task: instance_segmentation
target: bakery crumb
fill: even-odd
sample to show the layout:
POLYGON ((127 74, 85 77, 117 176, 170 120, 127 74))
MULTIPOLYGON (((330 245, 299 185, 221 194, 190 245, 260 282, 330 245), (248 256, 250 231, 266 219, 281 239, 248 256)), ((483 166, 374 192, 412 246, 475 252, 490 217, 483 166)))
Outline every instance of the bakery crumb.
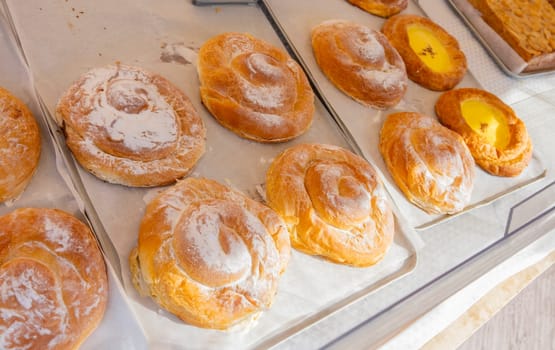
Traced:
POLYGON ((102 56, 102 53, 98 53, 98 56, 102 56))
POLYGON ((215 7, 214 9, 216 13, 217 13, 221 12, 221 8, 219 7, 215 7))

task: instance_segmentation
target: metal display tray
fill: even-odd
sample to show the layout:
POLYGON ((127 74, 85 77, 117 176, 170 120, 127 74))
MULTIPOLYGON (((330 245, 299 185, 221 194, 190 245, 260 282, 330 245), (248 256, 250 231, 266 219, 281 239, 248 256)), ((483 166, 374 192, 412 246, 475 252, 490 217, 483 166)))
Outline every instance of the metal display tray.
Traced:
POLYGON ((368 296, 397 279, 410 273, 416 265, 420 238, 396 210, 396 236, 394 244, 382 262, 370 268, 355 268, 333 264, 294 251, 288 268, 281 281, 277 297, 271 309, 263 313, 251 330, 224 332, 202 329, 185 324, 160 308, 149 298, 140 297, 131 285, 127 256, 136 243, 139 223, 146 205, 162 188, 131 188, 105 183, 85 171, 78 165, 65 145, 64 136, 52 119, 58 98, 78 76, 91 68, 119 61, 139 66, 167 77, 187 94, 207 127, 207 150, 191 176, 208 177, 229 185, 253 197, 257 197, 257 187, 263 184, 266 170, 272 159, 284 149, 298 143, 313 142, 329 143, 352 149, 353 141, 343 134, 322 104, 317 99, 313 125, 307 133, 289 143, 261 144, 240 138, 219 125, 201 104, 195 62, 196 52, 203 42, 214 35, 228 31, 248 32, 277 46, 283 45, 259 6, 198 6, 179 0, 167 1, 162 4, 153 0, 130 2, 97 1, 93 4, 35 0, 26 2, 3 0, 3 6, 18 46, 30 71, 40 107, 46 118, 51 136, 59 151, 59 160, 65 164, 64 174, 68 177, 110 263, 119 276, 133 313, 131 321, 139 323, 146 341, 144 346, 178 348, 187 343, 187 348, 249 348, 270 346, 303 331, 361 298, 368 296), (122 15, 134 21, 121 21, 122 15))
MULTIPOLYGON (((277 30, 282 33, 282 37, 287 43, 289 48, 306 70, 322 100, 345 134, 350 135, 363 155, 382 172, 386 181, 386 185, 407 221, 418 229, 426 229, 477 208, 486 205, 545 177, 546 173, 545 165, 539 154, 535 152, 527 169, 517 178, 505 178, 493 176, 478 168, 476 172, 476 179, 471 200, 464 210, 454 215, 433 215, 425 212, 408 201, 389 174, 378 148, 379 134, 383 122, 388 113, 403 111, 412 111, 435 117, 434 106, 441 92, 428 90, 410 80, 406 94, 397 106, 383 111, 363 106, 340 91, 329 81, 319 68, 312 52, 310 34, 313 27, 326 20, 343 19, 366 25, 374 30, 380 30, 385 19, 371 15, 350 4, 346 1, 320 0, 318 8, 308 1, 302 2, 291 0, 264 0, 263 3, 277 30)), ((481 87, 469 70, 457 87, 481 87)), ((417 4, 411 1, 404 13, 426 16, 417 4)))
MULTIPOLYGON (((368 155, 374 151, 354 133, 348 119, 335 102, 336 91, 321 87, 326 81, 317 77, 317 70, 306 64, 311 55, 300 51, 296 40, 306 40, 306 27, 317 20, 318 11, 329 10, 337 16, 379 24, 377 19, 347 4, 321 0, 316 10, 302 12, 303 6, 314 7, 314 1, 296 2, 297 7, 287 0, 266 0, 250 6, 194 6, 191 1, 172 0, 161 3, 151 0, 113 2, 101 0, 94 3, 78 2, 1 0, 15 36, 13 40, 24 55, 38 96, 37 100, 59 154, 56 160, 66 164, 62 170, 96 233, 114 272, 114 281, 123 293, 123 300, 116 299, 100 328, 109 332, 95 332, 91 337, 96 345, 118 344, 130 349, 155 348, 310 348, 328 345, 334 347, 357 346, 350 340, 359 333, 366 342, 376 343, 459 288, 544 232, 545 220, 554 220, 552 186, 538 193, 549 193, 540 206, 545 209, 537 216, 518 216, 518 224, 505 225, 510 208, 523 206, 510 203, 522 193, 538 190, 536 182, 545 176, 545 168, 538 156, 534 173, 525 181, 496 192, 494 201, 447 220, 425 221, 426 229, 415 235, 410 213, 399 207, 396 214, 398 236, 390 259, 375 267, 359 270, 337 266, 295 252, 289 271, 283 277, 276 301, 270 310, 264 313, 254 328, 238 332, 223 332, 201 329, 184 324, 146 298, 140 298, 130 285, 126 256, 135 243, 138 225, 146 204, 160 189, 134 189, 104 183, 80 168, 65 145, 64 138, 51 118, 58 96, 83 72, 93 67, 117 61, 139 65, 168 77, 189 96, 208 129, 207 151, 192 175, 211 177, 256 197, 256 187, 262 184, 265 170, 274 156, 291 144, 299 142, 323 142, 339 144, 365 156, 380 169, 379 160, 368 155), (321 99, 316 104, 315 125, 307 134, 291 143, 275 145, 262 145, 241 139, 221 128, 211 117, 200 102, 194 58, 197 50, 204 40, 223 31, 244 31, 290 50, 301 62, 321 99), (479 260, 481 269, 473 269, 466 274, 461 272, 475 259, 479 260), (122 312, 116 320, 112 314, 124 305, 129 305, 130 313, 122 312), (276 6, 290 6, 289 12, 276 13, 276 6), (177 59, 170 62, 160 60, 163 55, 177 59), (286 19, 295 24, 290 29, 283 25, 286 19), (237 162, 235 154, 242 154, 245 161, 237 162), (125 329, 112 326, 115 322, 126 325, 125 329), (341 278, 346 284, 333 281, 341 278)), ((411 102, 403 105, 412 108, 431 108, 424 102, 432 99, 427 91, 412 87, 411 102)), ((394 187, 382 170, 389 192, 394 187)), ((471 87, 477 82, 469 75, 466 81, 471 87)), ((415 3, 410 3, 409 11, 420 11, 415 3)), ((537 204, 536 195, 523 202, 537 204)), ((355 112, 359 108, 352 104, 348 110, 355 112)))
POLYGON ((550 74, 554 74, 555 68, 539 70, 528 72, 522 71, 514 65, 514 61, 522 61, 520 65, 524 66, 525 62, 493 29, 482 20, 479 14, 466 0, 449 0, 448 2, 456 13, 458 14, 499 67, 508 75, 515 78, 521 78, 542 76, 550 74))

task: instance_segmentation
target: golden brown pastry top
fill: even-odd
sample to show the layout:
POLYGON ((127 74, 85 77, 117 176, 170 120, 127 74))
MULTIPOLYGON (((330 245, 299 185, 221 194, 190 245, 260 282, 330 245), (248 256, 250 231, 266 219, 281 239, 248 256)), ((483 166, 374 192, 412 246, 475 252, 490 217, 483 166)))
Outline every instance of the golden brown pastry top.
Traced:
POLYGON ((555 10, 548 0, 536 0, 532 1, 526 0, 468 0, 474 7, 479 10, 482 15, 482 19, 500 35, 525 61, 529 61, 534 57, 553 52, 555 51, 555 10))
POLYGON ((451 214, 463 210, 466 204, 470 201, 475 177, 475 164, 471 154, 461 137, 456 133, 443 126, 433 118, 412 112, 402 112, 389 115, 383 124, 380 134, 380 151, 391 175, 407 199, 429 213, 446 213, 451 214))
POLYGON ((342 20, 332 20, 323 22, 312 29, 312 45, 317 63, 329 79, 341 90, 352 98, 365 105, 381 109, 396 105, 404 95, 407 87, 407 76, 404 63, 397 51, 391 46, 384 35, 365 26, 342 20))
POLYGON ((397 15, 388 19, 383 26, 382 31, 403 58, 409 78, 419 84, 431 90, 441 91, 450 89, 457 85, 463 78, 467 69, 466 57, 459 47, 458 41, 437 24, 427 18, 415 15, 397 15))
POLYGON ((346 0, 350 3, 372 14, 382 17, 389 17, 396 14, 407 8, 408 0, 346 0))
POLYGON ((200 82, 200 92, 203 103, 219 123, 242 137, 261 142, 279 142, 289 140, 302 134, 311 126, 314 110, 314 96, 306 76, 298 64, 290 58, 286 52, 246 33, 223 33, 205 41, 199 52, 197 65, 200 82))
POLYGON ((162 307, 187 322, 200 327, 224 329, 251 319, 270 306, 276 293, 280 275, 286 268, 290 254, 290 242, 285 225, 278 215, 269 208, 213 180, 192 178, 186 178, 160 194, 148 204, 140 228, 137 248, 132 251, 129 260, 135 287, 144 295, 150 296, 162 307))
POLYGON ((6 90, 0 87, 0 203, 9 200, 17 198, 23 191, 31 179, 37 168, 40 156, 41 144, 40 132, 37 124, 32 114, 23 102, 6 90))
POLYGON ((394 232, 394 219, 388 198, 380 180, 371 165, 363 159, 347 150, 333 145, 317 144, 299 144, 284 151, 273 161, 267 172, 266 181, 266 195, 269 206, 275 209, 285 221, 288 227, 293 247, 309 254, 318 255, 335 262, 357 266, 368 266, 376 263, 384 257, 393 240, 394 232))
POLYGON ((204 152, 205 138, 205 126, 187 96, 165 78, 146 71, 141 68, 118 64, 90 70, 76 81, 59 100, 56 111, 57 122, 65 131, 67 144, 73 154, 83 167, 98 177, 106 181, 125 185, 143 187, 169 184, 189 173, 204 152))
POLYGON ((99 249, 89 228, 70 214, 54 209, 22 208, 0 217, 0 315, 0 348, 5 350, 16 349, 77 349, 84 340, 89 336, 102 320, 108 299, 108 283, 105 265, 99 249))
POLYGON ((440 96, 435 106, 436 113, 441 123, 460 134, 469 148, 477 164, 493 175, 506 176, 517 176, 525 169, 531 159, 533 146, 525 125, 516 115, 511 108, 494 95, 484 90, 472 88, 461 88, 446 92, 440 96))

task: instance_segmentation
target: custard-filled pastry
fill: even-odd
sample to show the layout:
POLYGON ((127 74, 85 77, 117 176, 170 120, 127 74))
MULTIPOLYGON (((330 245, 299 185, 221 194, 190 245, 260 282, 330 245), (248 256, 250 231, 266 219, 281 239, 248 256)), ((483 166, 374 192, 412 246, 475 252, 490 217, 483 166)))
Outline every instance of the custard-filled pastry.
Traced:
POLYGON ((238 33, 224 33, 210 39, 204 43, 199 52, 197 65, 200 82, 200 92, 203 104, 220 124, 242 137, 260 142, 278 142, 290 140, 304 133, 312 124, 314 109, 314 96, 306 76, 298 64, 290 58, 286 52, 248 34, 238 33))
POLYGON ((0 87, 0 203, 9 200, 17 198, 24 190, 35 172, 39 162, 41 147, 41 141, 40 132, 37 123, 29 109, 25 106, 23 102, 6 90, 0 87))
POLYGON ((83 167, 101 179, 113 183, 139 187, 157 186, 172 183, 188 174, 204 152, 206 130, 203 123, 187 96, 175 86, 163 77, 148 72, 140 68, 118 64, 91 70, 78 79, 59 100, 56 111, 57 122, 64 129, 67 145, 75 157, 83 167))
POLYGON ((394 218, 390 204, 382 184, 372 166, 362 158, 345 149, 333 145, 317 144, 300 144, 285 150, 273 161, 267 172, 266 179, 266 195, 268 204, 282 216, 288 226, 292 246, 308 254, 321 256, 334 262, 356 266, 368 266, 376 263, 384 257, 394 238, 394 218))
POLYGON ((160 194, 148 205, 140 226, 138 245, 131 253, 129 259, 134 285, 140 293, 151 297, 162 307, 190 324, 206 328, 225 329, 237 324, 251 320, 271 305, 277 290, 280 275, 284 272, 290 256, 290 243, 285 224, 273 210, 213 180, 192 178, 187 178, 160 194))
POLYGON ((72 215, 56 209, 22 208, 0 217, 0 321, 0 348, 5 350, 16 349, 78 349, 80 345, 96 328, 103 318, 108 298, 108 282, 106 269, 101 253, 91 232, 87 226, 72 215))
POLYGON ((380 134, 380 141, 379 148, 389 171, 395 182, 409 200, 430 214, 451 214, 461 211, 470 200, 475 176, 475 164, 471 154, 461 137, 456 133, 443 126, 433 118, 412 112, 402 112, 389 115, 383 124, 380 134))
POLYGON ((427 18, 414 15, 397 15, 388 19, 383 26, 382 31, 403 58, 409 78, 419 84, 431 90, 442 91, 455 87, 463 78, 467 69, 466 57, 459 47, 458 41, 437 24, 427 18))
POLYGON ((333 20, 321 23, 312 30, 312 45, 317 63, 332 83, 345 93, 362 104, 380 109, 391 107, 397 104, 404 95, 407 87, 407 76, 404 63, 400 55, 389 43, 384 35, 367 27, 348 21, 333 20))
POLYGON ((387 18, 400 12, 406 8, 408 4, 408 0, 346 0, 350 3, 370 13, 378 16, 387 18))
POLYGON ((435 106, 436 113, 441 123, 453 130, 462 136, 478 165, 491 174, 502 176, 517 176, 525 169, 531 159, 533 146, 525 125, 515 114, 513 110, 494 95, 486 91, 474 88, 462 88, 452 90, 444 93, 440 96, 435 106))

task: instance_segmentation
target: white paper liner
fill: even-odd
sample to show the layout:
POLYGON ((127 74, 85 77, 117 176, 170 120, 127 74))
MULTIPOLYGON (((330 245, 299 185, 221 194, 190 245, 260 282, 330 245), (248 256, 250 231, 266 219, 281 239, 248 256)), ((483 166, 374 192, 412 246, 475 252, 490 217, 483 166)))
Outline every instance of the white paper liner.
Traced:
MULTIPOLYGON (((191 62, 195 52, 207 38, 225 31, 248 32, 277 46, 282 45, 259 9, 251 6, 209 7, 193 7, 190 3, 176 0, 163 2, 147 1, 114 3, 108 0, 92 3, 83 1, 47 2, 36 0, 23 5, 17 1, 9 1, 10 9, 33 73, 37 89, 52 114, 58 98, 74 80, 89 69, 118 61, 142 67, 165 76, 188 95, 207 127, 207 150, 191 176, 210 177, 256 198, 256 186, 263 183, 266 170, 273 158, 284 149, 301 142, 319 142, 347 146, 320 103, 316 103, 315 119, 311 128, 305 135, 291 142, 273 145, 260 144, 242 139, 220 126, 201 105, 196 70, 191 62)), ((102 222, 120 255, 126 291, 151 348, 177 348, 186 344, 187 348, 236 348, 269 342, 300 330, 333 312, 357 291, 370 292, 391 279, 407 273, 414 267, 416 250, 421 241, 401 219, 396 222, 397 233, 395 242, 385 259, 376 266, 363 269, 344 267, 296 253, 281 281, 276 301, 270 310, 264 313, 250 331, 212 331, 189 326, 158 307, 151 299, 139 297, 130 284, 127 259, 130 251, 136 244, 138 228, 147 201, 163 188, 139 189, 104 183, 80 168, 80 177, 102 222), (338 288, 335 280, 343 281, 338 288)))
MULTIPOLYGON (((493 177, 476 166, 476 177, 470 202, 463 211, 456 215, 435 215, 429 214, 409 202, 397 186, 389 173, 378 148, 380 128, 388 114, 403 111, 412 111, 435 117, 434 105, 441 92, 430 91, 409 80, 407 92, 399 104, 387 110, 381 111, 361 105, 337 89, 326 77, 319 68, 313 55, 310 38, 311 28, 326 20, 337 19, 346 19, 369 27, 376 30, 380 30, 385 20, 367 13, 345 1, 321 0, 316 8, 312 3, 289 0, 265 0, 301 58, 319 88, 346 126, 367 159, 379 169, 386 179, 386 186, 396 202, 402 214, 410 224, 417 228, 423 229, 456 216, 501 197, 544 176, 545 167, 538 154, 534 153, 531 162, 522 174, 513 178, 493 177), (287 16, 291 13, 296 13, 296 16, 287 16)), ((481 87, 470 71, 456 87, 481 87)), ((408 7, 402 14, 415 14, 424 16, 423 12, 410 1, 408 7)))
MULTIPOLYGON (((9 28, 3 17, 0 17, 0 80, 0 85, 8 90, 26 104, 32 112, 39 125, 41 136, 41 153, 38 168, 31 181, 20 197, 8 204, 0 204, 0 216, 5 215, 18 208, 32 207, 43 208, 55 208, 63 210, 76 216, 81 220, 85 221, 80 211, 78 202, 66 185, 58 171, 55 148, 50 138, 48 130, 37 102, 29 75, 10 34, 9 28)), ((133 314, 113 271, 108 264, 109 290, 109 300, 103 320, 93 333, 89 336, 81 346, 81 350, 109 348, 143 349, 144 337, 137 323, 133 318, 133 314), (120 330, 114 334, 114 329, 120 330)))

